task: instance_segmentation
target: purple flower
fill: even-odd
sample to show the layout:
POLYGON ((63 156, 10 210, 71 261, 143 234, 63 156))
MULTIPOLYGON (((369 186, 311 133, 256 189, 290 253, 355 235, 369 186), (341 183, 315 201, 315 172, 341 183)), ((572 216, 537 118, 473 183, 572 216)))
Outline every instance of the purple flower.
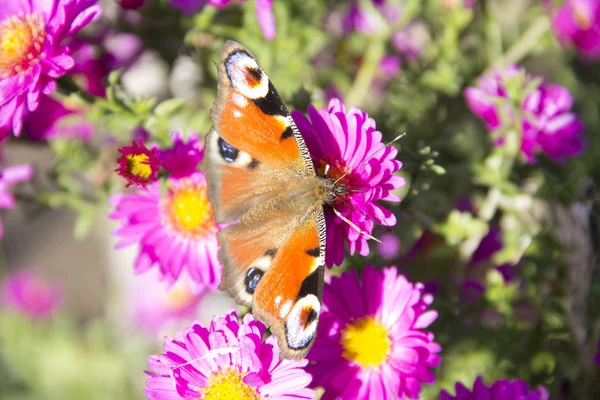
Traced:
POLYGON ((396 76, 400 70, 402 63, 401 59, 396 56, 387 55, 383 57, 380 61, 379 66, 379 70, 384 79, 387 80, 392 78, 396 76))
POLYGON ((377 245, 377 250, 381 257, 386 260, 389 260, 397 257, 400 252, 401 248, 401 242, 399 237, 392 233, 384 233, 379 238, 382 242, 377 245))
MULTIPOLYGON (((30 165, 23 164, 17 165, 0 169, 0 209, 12 209, 15 204, 15 199, 9 190, 11 186, 19 183, 28 181, 33 175, 33 169, 30 165)), ((1 219, 0 220, 0 238, 4 236, 4 231, 1 219)))
MULTIPOLYGON (((308 110, 309 119, 300 112, 294 111, 292 115, 310 151, 317 173, 323 175, 328 168, 328 176, 345 184, 349 192, 344 196, 339 198, 332 206, 342 215, 368 234, 372 233, 374 222, 387 226, 396 225, 396 218, 392 212, 376 203, 380 199, 399 203, 400 198, 391 192, 405 184, 404 178, 393 174, 403 165, 395 159, 398 150, 392 146, 386 147, 382 141, 382 133, 376 130, 375 121, 357 107, 352 108, 347 112, 339 99, 332 99, 327 109, 318 110, 311 105, 308 110)), ((332 209, 326 209, 327 228, 328 226, 326 261, 329 266, 342 264, 345 253, 344 244, 347 239, 351 255, 356 251, 363 256, 369 255, 369 247, 365 236, 333 213, 332 209)))
POLYGON ((584 126, 576 114, 570 112, 573 105, 573 99, 567 89, 558 85, 542 85, 525 99, 523 108, 526 113, 523 123, 522 151, 530 162, 535 161, 534 153, 540 151, 544 153, 557 162, 563 162, 566 157, 574 157, 583 151, 585 147, 585 142, 582 136, 584 126), (532 114, 533 118, 527 116, 532 114))
POLYGON ((172 135, 173 148, 161 151, 161 162, 163 168, 170 172, 172 178, 182 178, 191 175, 197 171, 197 167, 203 157, 204 149, 197 134, 193 132, 188 135, 187 142, 184 142, 183 136, 179 133, 175 131, 172 135))
POLYGON ((411 61, 419 59, 426 45, 430 40, 429 31, 425 24, 419 20, 414 20, 408 24, 401 30, 397 31, 392 34, 392 44, 396 49, 406 60, 411 61))
POLYGON ((147 189, 128 194, 112 195, 109 201, 116 208, 108 217, 120 221, 121 226, 114 231, 114 235, 120 238, 116 248, 138 245, 139 249, 134 266, 135 273, 140 274, 157 267, 161 281, 171 287, 185 270, 195 285, 194 290, 197 294, 205 288, 216 289, 221 279, 221 266, 217 258, 218 247, 216 233, 219 228, 214 221, 212 207, 208 200, 206 182, 203 173, 198 172, 185 178, 168 180, 166 193, 161 192, 161 182, 156 182, 147 189))
POLYGON ((4 3, 0 9, 0 140, 9 135, 12 130, 16 136, 20 134, 24 117, 27 111, 34 111, 38 106, 41 93, 48 95, 56 89, 56 79, 67 73, 75 64, 68 47, 61 45, 66 39, 99 17, 101 9, 93 0, 51 0, 34 2, 30 0, 13 0, 4 3))
POLYGON ((313 376, 315 386, 321 386, 326 390, 322 400, 333 399, 351 400, 406 398, 417 399, 421 390, 421 383, 435 383, 435 375, 429 370, 440 364, 440 346, 433 341, 434 337, 432 333, 424 331, 437 317, 437 311, 426 310, 433 300, 432 296, 423 294, 423 285, 410 283, 392 267, 379 271, 367 264, 360 280, 355 272, 343 274, 339 277, 333 277, 330 284, 325 285, 323 296, 323 306, 316 341, 307 357, 315 363, 309 365, 308 370, 313 376))
POLYGON ((140 8, 144 5, 145 1, 146 0, 118 0, 119 4, 122 8, 127 9, 135 10, 140 8))
POLYGON ((265 39, 271 40, 275 37, 276 31, 275 21, 272 9, 273 0, 256 0, 256 14, 258 21, 259 26, 262 32, 265 39))
POLYGON ((172 327, 183 327, 198 314, 199 305, 206 292, 194 293, 187 276, 181 277, 173 287, 167 290, 154 273, 150 273, 135 277, 132 288, 128 292, 127 308, 133 324, 141 331, 152 337, 172 327))
POLYGON ((345 33, 349 33, 353 31, 357 31, 369 35, 376 34, 382 31, 383 28, 381 24, 386 22, 391 25, 396 24, 401 18, 403 9, 400 4, 390 4, 385 0, 372 0, 373 5, 373 9, 365 9, 365 7, 361 7, 360 1, 355 0, 350 3, 343 20, 343 29, 345 33))
POLYGON ((495 253, 503 248, 502 231, 496 226, 492 226, 489 230, 487 234, 483 237, 479 244, 477 248, 471 256, 470 265, 475 266, 480 263, 489 260, 495 253))
POLYGON ((280 360, 276 337, 272 336, 263 341, 265 328, 263 324, 255 320, 251 314, 246 314, 241 323, 233 310, 224 317, 214 317, 208 328, 197 321, 182 332, 178 332, 173 339, 166 337, 162 354, 148 357, 148 365, 151 370, 146 372, 149 377, 144 393, 149 400, 183 399, 192 400, 201 398, 212 399, 266 399, 277 400, 300 399, 314 399, 317 393, 307 387, 312 377, 304 371, 307 361, 280 360))
POLYGON ((5 307, 36 320, 48 318, 55 314, 62 302, 62 292, 54 285, 47 281, 31 270, 27 269, 23 269, 10 274, 2 284, 2 302, 5 307))
POLYGON ((597 0, 566 0, 563 6, 556 11, 553 17, 552 24, 555 32, 560 41, 566 44, 573 44, 581 56, 588 60, 594 60, 600 58, 600 2, 597 0))
POLYGON ((231 0, 169 0, 170 4, 187 14, 193 14, 198 12, 204 8, 207 4, 220 9, 230 4, 231 0))
POLYGON ((68 138, 73 138, 77 137, 83 140, 89 140, 93 133, 94 128, 92 124, 83 120, 82 113, 80 110, 69 108, 51 97, 43 95, 40 98, 38 108, 34 111, 28 113, 24 121, 24 127, 28 137, 34 141, 46 140, 59 137, 68 138), (72 123, 65 123, 68 121, 72 123))
POLYGON ((549 394, 547 390, 540 386, 534 390, 530 390, 529 386, 526 382, 519 380, 515 380, 511 381, 507 379, 503 380, 499 380, 495 382, 489 387, 484 384, 482 378, 478 377, 474 383, 472 391, 460 383, 455 384, 456 395, 453 396, 443 389, 440 394, 440 400, 549 400, 549 394))
MULTIPOLYGON (((541 152, 557 162, 563 162, 566 157, 572 157, 578 155, 585 147, 585 143, 582 133, 584 127, 576 114, 570 112, 573 105, 573 100, 567 89, 561 86, 547 84, 542 82, 522 99, 511 98, 511 94, 507 89, 509 80, 521 79, 524 75, 523 84, 528 84, 533 81, 524 71, 515 66, 510 66, 503 70, 495 70, 491 73, 480 78, 477 87, 468 87, 464 93, 468 105, 474 114, 484 120, 489 130, 493 131, 514 123, 515 115, 513 105, 516 101, 521 115, 521 151, 528 162, 532 163, 536 161, 535 154, 541 152)), ((496 141, 496 145, 503 145, 503 137, 496 141)))

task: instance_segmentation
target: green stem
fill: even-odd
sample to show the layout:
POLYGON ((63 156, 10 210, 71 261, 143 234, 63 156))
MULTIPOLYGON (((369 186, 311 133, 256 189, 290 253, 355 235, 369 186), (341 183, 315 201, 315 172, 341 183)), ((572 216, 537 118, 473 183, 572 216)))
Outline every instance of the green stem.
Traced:
POLYGON ((74 94, 80 98, 83 102, 90 104, 95 104, 97 98, 81 88, 80 86, 76 84, 70 76, 64 76, 58 79, 58 87, 60 92, 68 96, 74 94))
POLYGON ((525 32, 505 53, 505 54, 492 62, 490 67, 503 67, 509 65, 518 63, 529 54, 532 49, 539 44, 539 42, 549 29, 551 25, 548 16, 544 15, 537 18, 533 24, 525 32))
POLYGON ((350 90, 346 98, 346 104, 349 106, 360 106, 362 101, 365 99, 368 93, 371 88, 371 84, 378 70, 379 63, 385 52, 385 37, 381 36, 373 36, 369 43, 367 45, 367 49, 353 85, 350 90))

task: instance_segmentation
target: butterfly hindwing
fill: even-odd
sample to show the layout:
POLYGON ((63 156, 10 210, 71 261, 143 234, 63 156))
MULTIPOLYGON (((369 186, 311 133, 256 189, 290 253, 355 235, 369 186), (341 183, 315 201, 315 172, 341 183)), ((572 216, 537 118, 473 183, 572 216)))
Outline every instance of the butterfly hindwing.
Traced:
POLYGON ((299 359, 305 356, 313 342, 321 306, 324 264, 325 228, 322 205, 314 196, 317 179, 307 148, 286 107, 273 85, 252 54, 237 43, 228 40, 220 54, 223 64, 218 65, 218 82, 217 99, 211 113, 213 127, 206 137, 206 153, 203 168, 206 172, 216 221, 228 226, 218 233, 220 248, 219 256, 223 266, 221 289, 226 290, 241 304, 251 307, 256 318, 265 323, 278 338, 282 357, 299 359))

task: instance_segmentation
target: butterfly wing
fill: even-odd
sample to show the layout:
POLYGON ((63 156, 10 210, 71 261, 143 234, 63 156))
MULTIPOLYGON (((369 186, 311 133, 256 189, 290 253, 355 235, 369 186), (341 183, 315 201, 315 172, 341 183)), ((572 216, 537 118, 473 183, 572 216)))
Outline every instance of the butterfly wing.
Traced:
POLYGON ((218 233, 220 248, 219 256, 224 268, 221 289, 226 290, 241 304, 252 308, 256 318, 268 325, 278 338, 283 358, 301 358, 306 355, 314 339, 320 308, 324 266, 325 226, 321 202, 310 195, 318 181, 306 146, 277 91, 252 54, 241 45, 228 40, 220 54, 223 64, 218 65, 218 83, 217 99, 211 112, 213 127, 206 137, 206 156, 203 168, 206 172, 209 185, 209 196, 214 208, 216 222, 229 225, 218 233))
POLYGON ((219 54, 224 63, 218 65, 218 83, 217 98, 211 112, 213 128, 207 136, 208 157, 207 158, 210 189, 215 199, 215 218, 224 222, 235 221, 244 213, 269 197, 269 193, 276 192, 290 180, 315 175, 311 159, 306 146, 284 103, 269 79, 251 53, 237 42, 228 41, 219 54))

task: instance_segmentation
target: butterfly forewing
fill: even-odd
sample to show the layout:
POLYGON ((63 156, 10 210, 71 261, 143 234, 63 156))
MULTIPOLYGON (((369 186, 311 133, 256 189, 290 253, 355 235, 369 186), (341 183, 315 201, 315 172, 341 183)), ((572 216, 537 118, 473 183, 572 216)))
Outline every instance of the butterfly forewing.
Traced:
POLYGON ((308 150, 287 109, 273 85, 252 54, 236 42, 228 41, 219 54, 224 64, 218 64, 218 82, 217 99, 211 111, 213 127, 206 137, 206 156, 203 168, 206 172, 209 185, 209 196, 213 205, 217 222, 229 225, 218 234, 220 249, 219 256, 224 268, 221 288, 228 291, 241 304, 252 307, 254 315, 268 326, 278 339, 282 357, 299 359, 305 356, 314 340, 320 308, 324 266, 325 225, 321 201, 314 194, 318 182, 308 150))

